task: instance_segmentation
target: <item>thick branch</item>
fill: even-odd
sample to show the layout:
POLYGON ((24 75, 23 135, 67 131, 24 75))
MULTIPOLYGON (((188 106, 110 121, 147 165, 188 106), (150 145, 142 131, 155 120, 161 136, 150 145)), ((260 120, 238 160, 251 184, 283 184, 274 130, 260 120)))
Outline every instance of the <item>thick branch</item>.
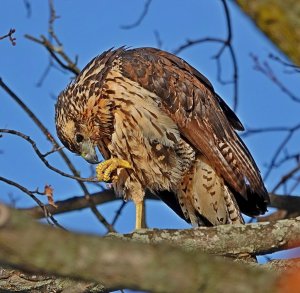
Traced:
POLYGON ((286 210, 291 213, 298 212, 300 213, 300 196, 280 195, 272 193, 269 193, 270 199, 271 200, 270 207, 286 210))
POLYGON ((224 225, 212 227, 203 227, 186 230, 170 230, 166 229, 162 230, 154 229, 150 229, 137 231, 130 234, 109 234, 107 237, 114 239, 120 239, 154 244, 167 243, 171 245, 179 246, 189 251, 201 251, 212 254, 237 257, 238 255, 247 253, 251 254, 260 255, 297 247, 300 246, 300 217, 290 220, 282 220, 275 222, 266 222, 243 225, 224 225))
POLYGON ((73 234, 41 225, 30 220, 19 212, 9 210, 4 206, 0 207, 0 263, 32 271, 71 277, 81 280, 100 282, 111 288, 118 288, 122 287, 143 290, 148 290, 152 292, 229 292, 274 292, 276 287, 276 274, 252 267, 196 252, 197 253, 187 252, 170 246, 162 245, 157 246, 126 242, 115 239, 102 239, 92 236, 73 234))

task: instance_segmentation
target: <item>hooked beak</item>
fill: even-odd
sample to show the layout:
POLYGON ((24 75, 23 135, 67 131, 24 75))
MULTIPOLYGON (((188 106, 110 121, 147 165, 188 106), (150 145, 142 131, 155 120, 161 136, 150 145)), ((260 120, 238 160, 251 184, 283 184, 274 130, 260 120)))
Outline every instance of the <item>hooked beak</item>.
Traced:
POLYGON ((81 156, 88 162, 92 164, 95 164, 99 162, 98 159, 95 149, 95 148, 92 143, 91 143, 89 139, 88 141, 84 141, 82 144, 81 152, 81 156))

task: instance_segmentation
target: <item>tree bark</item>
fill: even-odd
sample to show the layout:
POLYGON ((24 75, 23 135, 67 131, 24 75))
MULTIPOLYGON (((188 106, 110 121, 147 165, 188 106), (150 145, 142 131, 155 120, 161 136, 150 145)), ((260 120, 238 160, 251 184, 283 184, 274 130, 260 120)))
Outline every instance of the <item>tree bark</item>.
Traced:
POLYGON ((166 243, 177 246, 189 251, 201 251, 206 253, 226 256, 237 257, 242 254, 251 254, 260 255, 297 247, 300 245, 300 217, 294 219, 271 222, 265 222, 242 225, 223 225, 212 227, 203 227, 186 230, 154 229, 147 229, 134 232, 130 234, 120 234, 110 233, 106 237, 114 239, 118 239, 155 244, 166 243))
POLYGON ((5 268, 0 268, 0 292, 32 292, 47 293, 52 292, 75 293, 84 293, 82 292, 101 293, 108 291, 101 285, 89 282, 83 282, 66 278, 59 278, 52 276, 43 276, 35 274, 33 275, 24 274, 22 271, 5 268))

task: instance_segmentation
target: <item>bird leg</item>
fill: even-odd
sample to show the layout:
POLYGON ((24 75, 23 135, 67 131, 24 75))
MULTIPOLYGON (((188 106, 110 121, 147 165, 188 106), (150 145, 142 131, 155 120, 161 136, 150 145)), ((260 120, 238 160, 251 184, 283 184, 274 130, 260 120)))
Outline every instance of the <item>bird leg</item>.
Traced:
POLYGON ((135 230, 139 230, 140 229, 145 228, 145 210, 144 201, 142 200, 140 201, 134 202, 136 210, 136 217, 135 230))
POLYGON ((96 168, 96 172, 98 180, 101 181, 109 182, 117 179, 117 176, 111 176, 111 174, 119 168, 127 168, 131 169, 132 168, 129 162, 125 160, 116 158, 111 158, 111 159, 101 162, 96 168))

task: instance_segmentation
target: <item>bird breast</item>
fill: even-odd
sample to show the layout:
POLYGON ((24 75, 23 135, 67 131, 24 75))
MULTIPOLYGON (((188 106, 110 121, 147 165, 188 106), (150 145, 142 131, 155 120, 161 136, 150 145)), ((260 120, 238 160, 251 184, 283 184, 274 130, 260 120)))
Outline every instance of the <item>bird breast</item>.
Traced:
POLYGON ((122 76, 120 72, 112 70, 107 76, 105 86, 108 98, 115 103, 114 116, 114 131, 112 134, 109 149, 112 155, 118 158, 124 159, 130 162, 133 168, 134 175, 131 175, 131 179, 138 180, 145 189, 156 190, 166 189, 169 190, 175 189, 186 169, 187 162, 183 158, 183 151, 178 149, 181 139, 176 123, 159 108, 160 98, 153 93, 142 87, 137 83, 129 79, 122 76))

